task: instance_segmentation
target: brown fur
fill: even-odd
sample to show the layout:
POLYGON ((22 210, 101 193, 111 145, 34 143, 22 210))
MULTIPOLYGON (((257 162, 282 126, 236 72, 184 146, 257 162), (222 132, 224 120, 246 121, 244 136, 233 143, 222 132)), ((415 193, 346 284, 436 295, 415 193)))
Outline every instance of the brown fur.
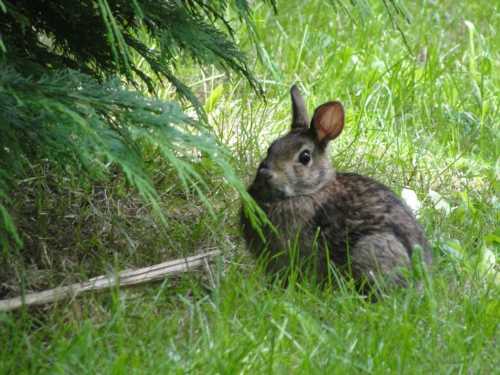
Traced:
MULTIPOLYGON (((358 282, 372 282, 382 275, 393 283, 405 285, 400 268, 409 268, 414 247, 422 247, 425 262, 431 264, 431 253, 423 232, 410 210, 396 195, 383 185, 370 178, 351 173, 335 173, 327 157, 326 146, 319 141, 314 128, 315 121, 324 127, 325 118, 317 119, 316 112, 310 129, 292 124, 292 131, 272 144, 251 186, 248 191, 265 212, 278 232, 274 232, 268 227, 263 228, 265 240, 261 239, 243 213, 241 217, 244 234, 250 250, 257 257, 269 255, 268 270, 273 273, 286 269, 291 261, 290 249, 295 247, 298 251, 299 260, 314 258, 312 270, 320 280, 325 278, 329 260, 339 269, 349 273, 358 282), (304 150, 310 151, 311 159, 307 165, 300 164, 298 157, 304 150)), ((292 100, 301 100, 296 91, 292 90, 292 100)), ((307 118, 307 114, 294 114, 294 118, 307 118)), ((292 109, 305 107, 299 103, 292 109)), ((328 118, 340 118, 339 114, 328 118)))

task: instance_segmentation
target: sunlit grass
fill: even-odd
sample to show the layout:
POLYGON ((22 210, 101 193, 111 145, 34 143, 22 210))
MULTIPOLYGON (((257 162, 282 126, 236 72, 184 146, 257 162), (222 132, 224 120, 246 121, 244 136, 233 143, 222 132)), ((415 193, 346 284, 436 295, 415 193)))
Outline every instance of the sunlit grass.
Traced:
MULTIPOLYGON (((74 186, 38 169, 33 173, 40 177, 19 186, 34 202, 37 232, 40 251, 39 259, 24 262, 27 285, 41 288, 119 268, 146 264, 215 247, 224 251, 225 257, 207 271, 129 291, 115 291, 38 309, 0 315, 0 372, 7 373, 317 373, 494 373, 499 365, 500 288, 498 274, 499 221, 498 176, 500 58, 499 10, 495 2, 420 2, 406 4, 411 23, 398 22, 408 41, 407 47, 380 2, 370 2, 364 17, 337 12, 324 1, 315 0, 306 2, 280 1, 277 16, 265 5, 255 10, 256 32, 261 42, 262 63, 255 63, 255 72, 265 89, 265 103, 242 81, 209 69, 201 73, 188 66, 180 67, 205 106, 213 132, 230 152, 234 168, 246 183, 252 178, 257 163, 274 137, 286 131, 290 123, 289 86, 298 81, 310 109, 332 98, 343 102, 348 112, 345 131, 331 148, 332 162, 340 170, 356 171, 379 179, 399 193, 404 187, 414 190, 423 206, 418 215, 434 248, 435 264, 431 277, 432 286, 421 293, 412 289, 400 291, 376 303, 368 303, 348 289, 320 289, 303 283, 285 289, 270 284, 244 250, 237 223, 238 198, 210 163, 201 158, 195 169, 210 183, 208 197, 214 212, 210 216, 192 186, 184 189, 170 169, 152 149, 146 167, 153 171, 169 230, 163 230, 119 175, 102 188, 74 186), (53 254, 50 247, 71 229, 80 237, 58 247, 53 254), (42 273, 51 267, 58 271, 47 277, 42 273), (54 186, 69 186, 68 191, 56 192, 54 186), (84 216, 85 221, 67 215, 84 216)), ((253 48, 243 29, 236 35, 249 51, 253 48)), ((159 95, 170 95, 168 88, 159 95)))

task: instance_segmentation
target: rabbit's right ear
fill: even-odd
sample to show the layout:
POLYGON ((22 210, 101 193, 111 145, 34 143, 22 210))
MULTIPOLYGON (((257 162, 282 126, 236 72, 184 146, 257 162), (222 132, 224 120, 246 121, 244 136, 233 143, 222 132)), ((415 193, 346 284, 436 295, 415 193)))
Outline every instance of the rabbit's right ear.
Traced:
POLYGON ((291 89, 292 111, 292 130, 300 129, 303 128, 307 128, 309 124, 309 120, 308 118, 307 111, 304 100, 297 86, 293 85, 291 89))
POLYGON ((322 104, 315 110, 311 124, 311 128, 314 133, 317 140, 320 144, 325 144, 339 136, 343 129, 344 125, 344 110, 342 104, 337 101, 333 101, 322 104))

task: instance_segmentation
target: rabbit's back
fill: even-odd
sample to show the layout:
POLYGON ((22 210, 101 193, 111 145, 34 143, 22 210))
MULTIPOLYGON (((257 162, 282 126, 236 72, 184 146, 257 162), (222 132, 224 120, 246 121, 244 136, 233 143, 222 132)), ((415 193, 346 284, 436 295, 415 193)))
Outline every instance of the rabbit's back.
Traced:
POLYGON ((366 240, 367 236, 379 234, 388 234, 402 244, 407 254, 411 258, 414 248, 418 246, 423 249, 424 259, 429 264, 431 260, 429 246, 422 229, 409 208, 387 187, 371 178, 353 173, 338 173, 336 179, 328 185, 320 206, 311 224, 320 227, 327 240, 338 250, 333 250, 342 261, 342 256, 346 256, 346 249, 355 247, 360 240, 366 240), (345 237, 345 242, 338 238, 339 233, 345 237))

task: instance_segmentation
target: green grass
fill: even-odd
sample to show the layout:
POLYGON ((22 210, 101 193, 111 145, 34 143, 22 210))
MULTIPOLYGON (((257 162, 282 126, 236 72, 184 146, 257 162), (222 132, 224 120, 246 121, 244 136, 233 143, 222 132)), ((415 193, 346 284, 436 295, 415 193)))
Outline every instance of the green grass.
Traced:
MULTIPOLYGON (((214 213, 210 214, 193 189, 184 190, 172 169, 151 149, 147 166, 153 172, 169 227, 165 229, 117 171, 112 181, 83 185, 77 176, 55 174, 48 165, 33 165, 33 178, 20 182, 15 198, 17 218, 25 235, 25 248, 1 265, 0 292, 13 296, 22 288, 41 289, 83 279, 117 269, 142 266, 215 247, 224 251, 224 258, 207 270, 135 289, 107 292, 40 308, 0 314, 0 373, 373 373, 497 373, 500 367, 499 332, 500 315, 499 252, 499 163, 500 11, 495 2, 406 2, 412 23, 398 22, 407 39, 408 50, 380 2, 371 1, 364 14, 336 12, 325 1, 311 0, 304 5, 299 1, 279 1, 277 16, 266 5, 256 9, 255 20, 264 63, 255 63, 255 73, 266 89, 266 103, 257 97, 243 80, 228 78, 214 70, 199 72, 186 65, 181 70, 205 105, 213 131, 231 152, 233 165, 243 180, 249 183, 259 159, 273 138, 287 130, 290 122, 289 86, 298 81, 310 109, 330 99, 341 100, 348 111, 345 131, 331 148, 332 161, 338 169, 359 172, 377 178, 400 193, 404 186, 415 191, 423 205, 419 217, 434 247, 435 263, 430 285, 422 294, 412 289, 402 290, 377 303, 368 303, 348 288, 331 290, 296 283, 285 289, 267 283, 264 275, 246 253, 239 234, 237 215, 239 204, 236 193, 228 188, 215 167, 202 157, 195 166, 210 184, 208 199, 214 213), (451 211, 442 210, 430 190, 438 193, 451 211)), ((244 30, 238 30, 238 39, 249 52, 253 49, 244 30)))
POLYGON ((2 349, 0 367, 4 372, 63 373, 256 373, 373 373, 399 372, 404 373, 478 373, 491 374, 498 370, 498 351, 494 341, 497 334, 499 299, 498 291, 481 280, 445 280, 438 278, 432 293, 421 295, 412 291, 405 291, 374 304, 367 303, 349 291, 319 290, 305 286, 283 289, 265 285, 263 275, 253 272, 241 277, 241 268, 233 266, 220 275, 221 279, 208 294, 196 281, 184 279, 173 285, 169 282, 138 293, 130 292, 122 299, 118 293, 98 298, 86 298, 86 302, 40 312, 36 316, 3 316, 2 325, 2 349), (175 287, 177 297, 168 291, 175 287))

